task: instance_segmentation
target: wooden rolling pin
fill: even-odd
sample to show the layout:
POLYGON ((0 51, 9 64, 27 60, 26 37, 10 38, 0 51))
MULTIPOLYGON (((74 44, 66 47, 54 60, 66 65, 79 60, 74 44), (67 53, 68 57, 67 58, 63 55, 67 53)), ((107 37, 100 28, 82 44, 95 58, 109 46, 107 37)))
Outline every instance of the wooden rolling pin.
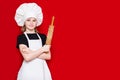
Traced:
POLYGON ((54 25, 54 19, 55 17, 53 15, 51 23, 48 29, 47 37, 46 41, 46 45, 51 45, 52 37, 53 37, 54 25))

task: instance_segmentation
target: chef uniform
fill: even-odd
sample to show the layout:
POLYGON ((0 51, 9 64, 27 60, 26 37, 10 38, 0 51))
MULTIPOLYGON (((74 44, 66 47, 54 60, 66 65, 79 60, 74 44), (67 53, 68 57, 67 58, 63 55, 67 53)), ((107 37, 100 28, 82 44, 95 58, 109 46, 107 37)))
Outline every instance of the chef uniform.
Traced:
MULTIPOLYGON (((39 58, 35 58, 35 59, 28 62, 27 63, 24 59, 22 65, 18 73, 18 75, 17 80, 52 80, 51 75, 49 69, 45 60, 39 58)), ((35 3, 25 3, 21 5, 20 6, 16 11, 15 19, 18 25, 19 26, 23 26, 24 24, 24 22, 27 18, 32 17, 36 18, 38 22, 37 26, 39 26, 42 22, 43 16, 41 10, 41 8, 35 3), (28 15, 26 14, 27 12, 28 14, 28 15)), ((42 38, 38 33, 34 33, 34 35, 35 35, 39 38, 37 39, 30 39, 30 36, 29 38, 28 33, 24 32, 23 36, 24 35, 25 36, 24 39, 26 38, 29 49, 33 50, 37 50, 41 48, 42 46, 42 41, 44 41, 40 38, 42 38)), ((24 44, 24 41, 20 41, 23 42, 24 44)), ((32 54, 34 54, 33 52, 32 54)))

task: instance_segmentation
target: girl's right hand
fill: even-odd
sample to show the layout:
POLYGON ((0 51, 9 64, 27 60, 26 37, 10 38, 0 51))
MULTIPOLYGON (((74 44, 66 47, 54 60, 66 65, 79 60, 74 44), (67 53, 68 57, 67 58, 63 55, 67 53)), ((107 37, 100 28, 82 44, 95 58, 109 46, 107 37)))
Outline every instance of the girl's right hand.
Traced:
POLYGON ((45 45, 42 47, 42 51, 45 52, 49 52, 50 50, 51 45, 45 45))

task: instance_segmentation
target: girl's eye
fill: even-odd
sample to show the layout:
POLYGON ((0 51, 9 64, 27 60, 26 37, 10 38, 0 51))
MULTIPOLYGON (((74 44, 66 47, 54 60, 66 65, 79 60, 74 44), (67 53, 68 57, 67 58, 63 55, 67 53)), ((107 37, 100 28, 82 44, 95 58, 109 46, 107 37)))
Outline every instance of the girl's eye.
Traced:
POLYGON ((31 21, 29 19, 26 21, 31 21))
POLYGON ((33 22, 36 22, 36 20, 33 20, 33 22))

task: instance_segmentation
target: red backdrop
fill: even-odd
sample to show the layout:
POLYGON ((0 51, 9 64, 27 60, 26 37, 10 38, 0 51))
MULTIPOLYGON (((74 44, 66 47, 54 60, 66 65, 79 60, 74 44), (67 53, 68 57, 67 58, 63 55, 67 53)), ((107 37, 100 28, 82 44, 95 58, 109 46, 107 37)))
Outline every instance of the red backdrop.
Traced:
POLYGON ((3 80, 16 80, 17 74, 22 62, 22 57, 20 54, 18 49, 16 49, 16 40, 17 36, 21 33, 20 29, 17 25, 14 19, 14 17, 16 9, 21 3, 26 2, 35 2, 41 6, 43 10, 44 16, 44 21, 42 25, 38 29, 40 32, 46 34, 47 32, 48 27, 51 21, 52 16, 54 15, 55 17, 55 29, 52 44, 51 50, 52 54, 52 58, 48 63, 53 79, 54 80, 111 80, 120 80, 119 74, 120 70, 119 71, 120 65, 119 67, 120 57, 119 55, 120 51, 120 43, 119 45, 120 38, 119 40, 120 35, 119 31, 120 31, 119 27, 120 25, 120 14, 119 10, 120 10, 119 2, 115 1, 114 2, 110 0, 107 1, 103 0, 98 1, 96 0, 82 0, 84 1, 76 0, 0 0, 0 24, 1 22, 0 29, 0 79, 3 80))

